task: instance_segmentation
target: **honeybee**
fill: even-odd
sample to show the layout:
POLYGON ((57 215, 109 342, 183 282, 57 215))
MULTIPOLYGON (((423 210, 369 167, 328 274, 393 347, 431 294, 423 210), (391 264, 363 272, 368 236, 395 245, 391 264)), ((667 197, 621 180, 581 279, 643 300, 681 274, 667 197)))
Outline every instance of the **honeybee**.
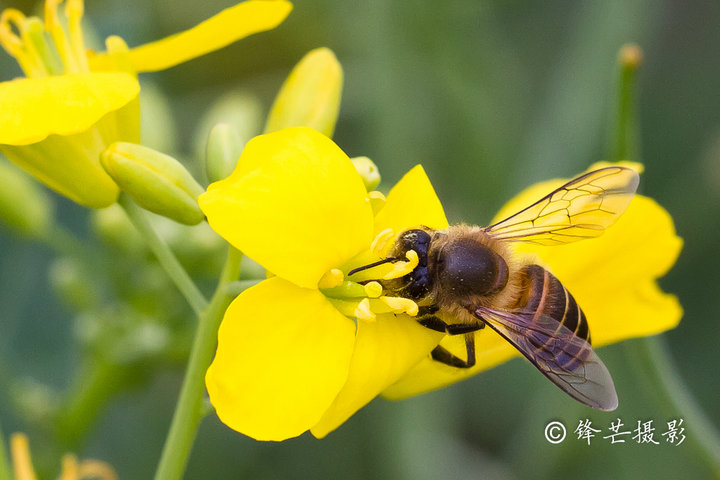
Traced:
POLYGON ((592 348, 590 333, 585 315, 571 294, 553 274, 541 266, 513 256, 508 245, 514 242, 528 242, 544 245, 558 245, 598 236, 626 210, 637 188, 639 177, 634 170, 619 166, 611 166, 589 172, 570 181, 521 211, 495 224, 485 227, 458 225, 440 231, 424 227, 409 229, 399 234, 387 259, 352 270, 349 275, 385 263, 405 260, 409 251, 414 250, 418 256, 418 266, 401 278, 381 282, 387 294, 413 299, 419 304, 418 322, 428 328, 451 335, 464 335, 467 356, 464 360, 439 345, 431 353, 432 359, 453 367, 470 369, 475 363, 475 332, 487 326, 508 341, 551 381, 576 400, 598 410, 611 411, 617 407, 618 400, 613 381, 606 367, 592 348))

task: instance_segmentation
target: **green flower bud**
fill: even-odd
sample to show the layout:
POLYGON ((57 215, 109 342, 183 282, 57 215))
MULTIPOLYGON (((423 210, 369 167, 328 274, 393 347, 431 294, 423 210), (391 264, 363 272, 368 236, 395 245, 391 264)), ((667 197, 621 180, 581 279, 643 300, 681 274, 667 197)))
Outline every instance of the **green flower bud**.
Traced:
POLYGON ((197 198, 204 190, 180 162, 171 157, 141 145, 120 142, 116 142, 102 153, 101 162, 106 171, 115 181, 134 201, 147 210, 167 217, 184 224, 193 225, 202 222, 204 216, 197 203, 197 198))
POLYGON ((351 160, 355 168, 362 179, 367 191, 372 191, 379 185, 381 178, 378 167, 367 157, 363 156, 361 157, 353 157, 351 160))
POLYGON ((207 151, 208 139, 211 130, 219 123, 227 124, 232 131, 238 136, 241 149, 251 139, 261 133, 265 116, 265 108, 260 100, 254 95, 242 90, 236 90, 223 94, 214 101, 198 121, 193 136, 193 151, 196 158, 203 158, 207 151))
POLYGON ((296 66, 285 81, 276 98, 272 108, 264 131, 268 133, 292 126, 305 126, 310 127, 330 137, 333 133, 339 110, 343 79, 342 68, 332 51, 326 48, 318 48, 308 53, 296 66))
POLYGON ((208 137, 206 156, 206 168, 208 180, 212 182, 224 179, 231 174, 235 167, 243 147, 243 144, 239 135, 233 130, 231 126, 225 123, 219 123, 212 128, 208 137))
POLYGON ((52 204, 45 191, 21 171, 4 160, 0 160, 0 221, 19 234, 31 237, 41 237, 46 234, 53 220, 52 215, 52 204))

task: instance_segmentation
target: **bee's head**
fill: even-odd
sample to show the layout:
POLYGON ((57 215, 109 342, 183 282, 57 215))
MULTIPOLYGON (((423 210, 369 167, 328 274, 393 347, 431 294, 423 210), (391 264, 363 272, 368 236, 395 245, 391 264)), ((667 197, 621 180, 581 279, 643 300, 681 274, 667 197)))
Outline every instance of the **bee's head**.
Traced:
POLYGON ((490 248, 471 238, 462 237, 450 240, 439 249, 433 260, 435 278, 439 287, 443 290, 456 295, 489 295, 498 291, 505 287, 508 279, 508 267, 503 258, 490 248))
POLYGON ((397 258, 404 259, 409 250, 413 250, 418 254, 419 260, 419 266, 427 266, 427 256, 431 240, 431 236, 427 231, 419 229, 411 229, 402 233, 398 238, 393 249, 392 256, 397 258))

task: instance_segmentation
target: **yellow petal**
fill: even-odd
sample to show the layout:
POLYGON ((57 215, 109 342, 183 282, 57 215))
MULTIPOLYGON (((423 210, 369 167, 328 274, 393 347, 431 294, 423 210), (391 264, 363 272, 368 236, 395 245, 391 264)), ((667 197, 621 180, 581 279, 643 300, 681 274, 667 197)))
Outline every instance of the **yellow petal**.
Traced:
POLYGON ((348 157, 328 138, 309 128, 295 127, 254 138, 247 144, 232 175, 228 178, 210 185, 207 192, 200 196, 199 203, 213 229, 234 246, 275 274, 304 287, 315 288, 325 272, 341 265, 355 254, 368 247, 372 240, 372 212, 364 186, 348 157))
MULTIPOLYGON (((250 35, 275 28, 288 16, 292 8, 292 3, 281 0, 250 0, 226 9, 189 30, 131 49, 129 55, 133 69, 138 72, 148 72, 166 69, 219 49, 250 35)), ((89 57, 91 70, 103 70, 109 67, 107 54, 100 54, 89 57)))
POLYGON ((604 296, 600 294, 586 295, 582 291, 576 298, 587 317, 591 333, 593 346, 597 347, 631 338, 653 335, 674 328, 678 325, 683 314, 683 310, 676 296, 663 292, 654 280, 639 281, 634 285, 629 285, 624 289, 615 290, 604 296))
POLYGON ((100 164, 99 157, 105 146, 95 127, 89 130, 67 136, 51 135, 36 144, 22 146, 0 145, 0 150, 14 163, 33 175, 37 179, 55 191, 82 205, 93 208, 104 208, 116 202, 119 191, 118 187, 100 164))
POLYGON ((375 218, 375 232, 378 233, 388 228, 392 229, 396 234, 406 229, 423 225, 435 229, 445 229, 448 225, 443 208, 422 166, 416 165, 390 190, 384 206, 377 214, 375 218))
POLYGON ((258 440, 282 440, 300 435, 318 422, 346 381, 354 341, 355 327, 352 321, 337 312, 319 291, 300 288, 275 276, 247 290, 232 302, 225 315, 218 334, 218 348, 215 358, 206 375, 207 389, 218 416, 229 427, 258 440))
POLYGON ((359 322, 356 341, 347 381, 332 405, 323 416, 319 423, 311 429, 313 434, 320 439, 343 423, 351 416, 404 374, 422 359, 428 355, 443 335, 423 327, 413 318, 403 315, 382 314, 377 316, 377 322, 359 322))
POLYGON ((26 145, 38 142, 53 134, 64 136, 86 131, 108 113, 115 111, 132 101, 139 94, 139 84, 133 76, 122 73, 87 73, 39 78, 21 78, 0 84, 0 144, 15 145, 26 145))
MULTIPOLYGON (((472 376, 480 372, 496 366, 520 354, 507 342, 494 332, 487 328, 475 333, 476 351, 476 365, 469 369, 462 369, 448 366, 434 361, 429 357, 423 359, 412 369, 394 384, 382 392, 383 397, 393 400, 398 400, 447 386, 472 376)), ((463 336, 445 336, 439 344, 461 358, 466 358, 466 351, 463 336)))

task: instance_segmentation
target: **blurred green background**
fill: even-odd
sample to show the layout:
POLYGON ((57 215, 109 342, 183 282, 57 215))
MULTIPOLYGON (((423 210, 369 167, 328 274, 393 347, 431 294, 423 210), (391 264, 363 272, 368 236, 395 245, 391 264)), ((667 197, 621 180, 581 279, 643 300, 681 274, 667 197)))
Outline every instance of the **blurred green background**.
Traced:
MULTIPOLYGON (((720 210, 720 3, 713 1, 459 1, 437 2, 370 0, 366 1, 298 0, 289 19, 276 30, 251 37, 221 51, 162 72, 144 76, 169 97, 169 115, 152 128, 175 133, 156 142, 192 162, 197 121, 224 93, 237 90, 256 94, 263 116, 288 71, 309 49, 324 45, 334 50, 345 70, 344 100, 334 140, 351 156, 367 155, 380 166, 386 189, 417 162, 424 165, 451 220, 485 225, 501 205, 522 187, 553 176, 572 176, 607 154, 615 102, 617 49, 626 42, 636 42, 645 50, 637 84, 641 155, 646 167, 641 192, 656 199, 670 212, 686 245, 675 267, 660 283, 665 290, 678 295, 686 313, 678 328, 662 336, 686 386, 715 425, 720 425, 720 324, 718 318, 720 210)), ((323 441, 308 435, 281 443, 259 443, 235 433, 211 416, 202 423, 185 478, 506 479, 545 478, 713 478, 689 439, 678 447, 666 445, 609 444, 607 426, 619 416, 630 430, 640 421, 654 420, 659 435, 669 420, 682 417, 682 412, 669 412, 637 361, 638 340, 599 349, 615 381, 622 405, 615 413, 599 413, 569 400, 525 362, 517 360, 443 390, 401 402, 374 401, 323 441), (544 438, 543 429, 550 420, 562 420, 569 429, 565 443, 551 446, 544 438), (588 418, 602 430, 589 447, 571 434, 578 421, 588 418)), ((28 431, 40 468, 53 473, 64 447, 112 463, 122 478, 150 478, 158 459, 182 377, 182 361, 148 371, 137 370, 139 388, 123 390, 102 409, 87 438, 58 446, 41 427, 14 413, 9 384, 23 378, 62 391, 81 362, 69 312, 51 289, 48 274, 54 253, 46 247, 26 242, 0 226, 0 420, 4 433, 28 431)), ((120 33, 131 47, 186 28, 234 3, 230 0, 92 0, 85 10, 100 38, 120 33)), ((87 211, 55 196, 59 221, 82 236, 91 236, 87 211)), ((10 57, 0 56, 0 78, 5 81, 20 73, 10 57)), ((32 12, 36 2, 2 0, 0 6, 32 12)), ((43 401, 44 390, 33 387, 28 401, 43 401)), ((685 421, 686 436, 700 426, 685 421)))

